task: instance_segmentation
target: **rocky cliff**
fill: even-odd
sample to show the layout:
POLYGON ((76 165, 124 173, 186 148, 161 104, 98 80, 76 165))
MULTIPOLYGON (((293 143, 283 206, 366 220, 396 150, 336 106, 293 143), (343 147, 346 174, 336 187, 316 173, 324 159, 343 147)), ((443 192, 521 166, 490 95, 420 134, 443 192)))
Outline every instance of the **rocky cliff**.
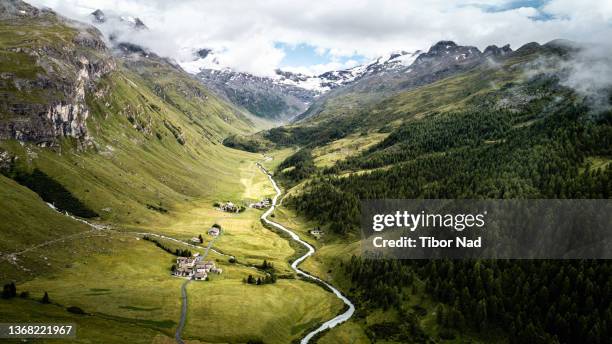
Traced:
POLYGON ((95 85, 99 78, 115 69, 115 64, 98 30, 64 18, 49 10, 40 10, 20 1, 11 0, 0 3, 0 26, 2 30, 2 41, 0 45, 0 92, 2 100, 0 104, 0 139, 11 139, 34 142, 42 146, 55 145, 60 137, 74 137, 80 145, 87 144, 89 139, 86 123, 89 113, 87 98, 95 92, 95 85), (34 21, 39 24, 35 26, 29 25, 34 21))

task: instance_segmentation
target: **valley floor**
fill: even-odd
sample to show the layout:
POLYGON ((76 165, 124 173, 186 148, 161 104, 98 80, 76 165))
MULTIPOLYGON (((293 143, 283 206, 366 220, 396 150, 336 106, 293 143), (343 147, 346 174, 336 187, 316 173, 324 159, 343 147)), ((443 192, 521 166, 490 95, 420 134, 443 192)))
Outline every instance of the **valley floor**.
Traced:
MULTIPOLYGON (((0 312, 16 322, 58 321, 75 322, 78 327, 76 342, 99 343, 118 342, 149 343, 171 343, 179 320, 181 305, 180 288, 183 280, 170 276, 170 269, 175 257, 145 240, 137 233, 152 232, 185 241, 201 233, 205 239, 200 250, 179 244, 174 241, 159 239, 165 246, 203 252, 210 238, 205 232, 214 223, 220 224, 225 232, 218 239, 208 257, 223 269, 223 274, 210 276, 210 281, 191 283, 187 286, 189 304, 186 325, 182 336, 186 343, 241 342, 262 340, 268 343, 287 343, 300 339, 306 333, 341 312, 343 305, 334 295, 315 284, 293 278, 288 260, 296 253, 287 240, 262 226, 259 220, 262 211, 249 208, 242 214, 230 214, 217 211, 212 205, 217 199, 204 199, 186 204, 172 215, 172 225, 140 227, 132 225, 113 224, 110 229, 90 230, 82 223, 64 217, 65 224, 74 227, 77 235, 72 234, 43 246, 35 247, 18 257, 16 265, 6 260, 0 261, 1 271, 8 276, 18 276, 17 292, 28 291, 28 297, 0 301, 0 312), (262 264, 263 260, 273 264, 279 278, 275 284, 251 285, 242 282, 250 275, 263 278, 266 273, 253 267, 262 264), (82 309, 87 315, 72 314, 65 310, 72 305, 82 309), (38 302, 46 291, 52 304, 38 302), (226 255, 235 256, 237 263, 231 263, 226 255)), ((245 154, 236 167, 240 176, 240 188, 223 192, 241 200, 257 200, 273 195, 274 191, 255 163, 260 156, 245 154)))

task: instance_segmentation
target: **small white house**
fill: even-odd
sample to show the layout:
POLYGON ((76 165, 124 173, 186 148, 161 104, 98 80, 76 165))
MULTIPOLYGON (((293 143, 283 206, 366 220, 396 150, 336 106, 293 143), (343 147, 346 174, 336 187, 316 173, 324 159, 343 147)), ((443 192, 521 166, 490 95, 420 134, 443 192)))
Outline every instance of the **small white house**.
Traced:
POLYGON ((324 233, 322 230, 318 229, 314 229, 309 231, 309 233, 317 239, 321 237, 324 233))

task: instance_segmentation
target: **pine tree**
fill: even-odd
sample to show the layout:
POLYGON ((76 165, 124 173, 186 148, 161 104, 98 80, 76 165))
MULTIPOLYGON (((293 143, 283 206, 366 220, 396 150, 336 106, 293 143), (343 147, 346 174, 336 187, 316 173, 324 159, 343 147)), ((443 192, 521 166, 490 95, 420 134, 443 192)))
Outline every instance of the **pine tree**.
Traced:
POLYGON ((45 291, 44 295, 41 300, 41 303, 45 304, 49 304, 50 303, 50 299, 47 292, 45 291))
POLYGON ((8 299, 11 298, 15 297, 17 294, 16 287, 14 282, 10 282, 12 283, 6 284, 4 285, 2 293, 2 298, 8 299))

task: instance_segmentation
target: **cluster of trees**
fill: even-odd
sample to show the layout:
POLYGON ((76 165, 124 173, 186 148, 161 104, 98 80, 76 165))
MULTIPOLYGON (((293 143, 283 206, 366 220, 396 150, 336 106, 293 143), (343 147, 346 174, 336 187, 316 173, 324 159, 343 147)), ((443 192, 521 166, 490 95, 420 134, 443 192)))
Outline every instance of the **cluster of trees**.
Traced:
POLYGON ((268 260, 263 260, 262 264, 256 267, 258 268, 268 272, 272 272, 275 271, 274 268, 273 264, 269 262, 266 261, 268 260))
POLYGON ((168 209, 162 206, 161 201, 160 201, 159 205, 146 204, 147 209, 153 210, 158 212, 161 213, 168 213, 168 209))
POLYGON ((612 335, 612 264, 601 261, 518 261, 498 260, 472 261, 433 260, 414 264, 415 269, 426 282, 427 291, 437 300, 444 304, 437 314, 438 323, 446 327, 460 329, 466 326, 478 331, 490 328, 502 328, 510 334, 511 343, 576 343, 580 342, 595 343, 606 343, 612 335))
MULTIPOLYGON (((11 283, 4 284, 2 292, 2 298, 4 299, 8 299, 15 298, 17 295, 17 290, 16 286, 14 282, 9 282, 11 283)), ((50 303, 49 295, 46 291, 40 301, 41 303, 46 304, 50 303)), ((22 291, 19 295, 20 298, 28 298, 30 294, 29 293, 28 291, 22 291)))
MULTIPOLYGON (((17 296, 17 290, 16 286, 14 282, 10 282, 12 283, 8 283, 3 286, 2 297, 4 299, 9 299, 13 298, 17 296)), ((28 298, 30 294, 29 293, 28 291, 23 291, 19 293, 19 297, 22 298, 28 298)))
POLYGON ((359 200, 354 193, 345 191, 335 185, 334 181, 327 179, 319 179, 309 182, 304 192, 296 197, 289 197, 285 200, 285 204, 296 209, 299 212, 312 219, 315 219, 322 223, 330 223, 329 231, 339 234, 344 234, 351 228, 356 227, 359 223, 359 211, 360 205, 359 200))
POLYGON ((403 298, 403 288, 410 288, 414 286, 414 270, 409 266, 397 260, 384 260, 364 259, 353 255, 348 263, 343 264, 344 271, 351 281, 354 288, 354 292, 358 299, 367 303, 370 307, 388 309, 400 305, 403 298))
POLYGON ((440 114, 434 116, 430 119, 408 123, 392 133, 383 141, 367 150, 360 157, 340 162, 334 169, 345 169, 349 168, 364 169, 375 168, 414 159, 425 154, 431 154, 439 152, 446 152, 457 147, 472 147, 480 145, 484 140, 499 140, 510 132, 514 123, 527 120, 529 116, 519 116, 507 111, 499 111, 494 115, 488 112, 473 110, 464 112, 440 114))
POLYGON ((258 277, 256 278, 251 275, 250 275, 245 279, 242 281, 247 284, 257 285, 272 284, 276 282, 276 276, 273 274, 269 274, 264 277, 265 278, 258 277))
POLYGON ((17 296, 17 291, 16 286, 14 282, 13 282, 3 285, 2 298, 7 299, 13 298, 17 296))
POLYGON ((271 129, 264 133, 264 137, 279 146, 298 145, 303 147, 321 145, 344 137, 353 130, 354 125, 351 121, 347 121, 341 117, 324 123, 318 123, 317 125, 305 126, 277 127, 271 129))
POLYGON ((257 137, 251 136, 246 137, 241 135, 231 135, 223 140, 223 145, 227 147, 233 148, 255 153, 264 151, 270 148, 270 143, 262 139, 258 139, 257 137))
POLYGON ((181 249, 177 248, 173 250, 172 248, 166 246, 157 240, 152 238, 148 236, 144 236, 143 239, 151 242, 155 243, 156 246, 173 255, 183 257, 190 257, 192 256, 192 252, 190 250, 186 249, 181 249))
POLYGON ((291 185, 295 184, 304 179, 307 178, 317 171, 312 156, 312 150, 304 148, 299 150, 295 153, 286 159, 278 166, 276 175, 281 179, 283 183, 291 185))
POLYGON ((255 267, 262 270, 266 272, 266 276, 263 278, 259 277, 255 278, 254 276, 250 275, 245 279, 244 278, 244 283, 257 285, 272 284, 277 281, 276 271, 274 268, 273 264, 264 260, 261 265, 256 265, 255 267))

